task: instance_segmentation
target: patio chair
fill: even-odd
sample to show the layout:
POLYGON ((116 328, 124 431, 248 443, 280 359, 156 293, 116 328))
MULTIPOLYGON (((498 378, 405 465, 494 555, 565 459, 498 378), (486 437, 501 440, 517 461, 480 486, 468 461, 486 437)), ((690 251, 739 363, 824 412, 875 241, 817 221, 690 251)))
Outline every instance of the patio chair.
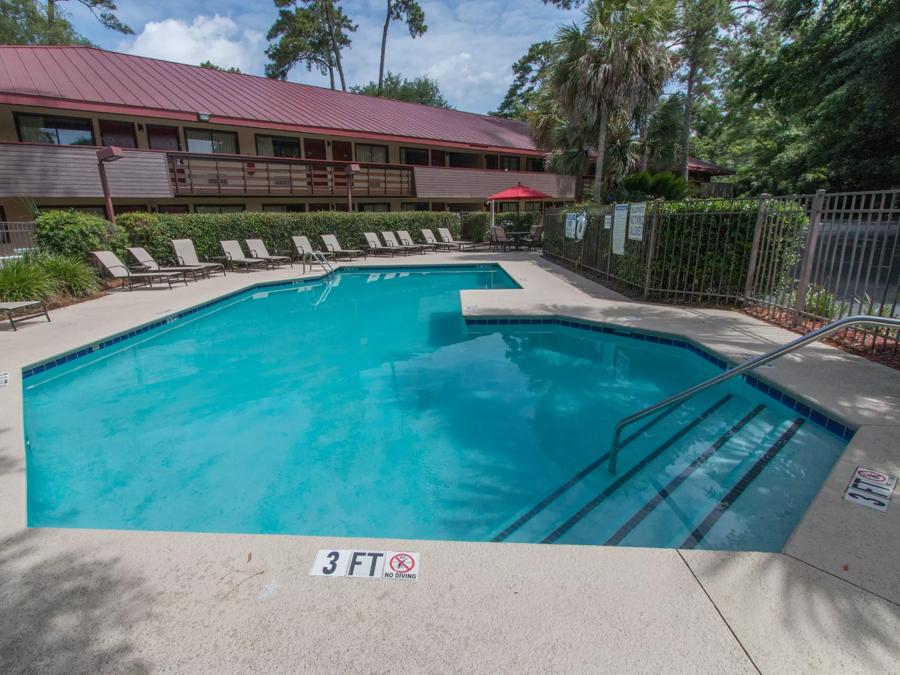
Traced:
POLYGON ((269 264, 273 266, 281 265, 286 263, 293 267, 293 261, 290 256, 280 255, 276 250, 276 255, 270 255, 264 242, 260 239, 245 239, 251 257, 265 260, 269 264))
POLYGON ((182 281, 187 285, 187 280, 184 272, 164 272, 160 271, 152 272, 142 271, 138 272, 130 270, 112 251, 93 251, 92 254, 107 274, 114 279, 121 279, 123 288, 127 287, 131 292, 136 282, 142 282, 152 287, 154 280, 167 282, 170 290, 173 286, 173 282, 182 281))
POLYGON ((31 300, 28 301, 4 302, 0 303, 0 311, 4 312, 14 332, 17 331, 15 321, 21 321, 41 316, 45 316, 48 322, 51 322, 45 302, 40 300, 31 300), (23 310, 27 310, 39 306, 41 307, 40 311, 29 313, 18 313, 23 310))
POLYGON ((530 249, 537 247, 542 246, 542 236, 544 227, 541 223, 540 224, 532 225, 529 232, 522 240, 528 247, 530 249))
POLYGON ((398 230, 397 235, 402 245, 408 247, 416 247, 424 251, 430 250, 435 251, 436 247, 426 242, 426 244, 416 244, 413 240, 408 231, 404 230, 398 230))
POLYGON ((364 232, 363 234, 367 243, 368 253, 375 254, 388 254, 392 256, 398 250, 391 246, 384 246, 378 238, 378 236, 373 232, 364 232))
POLYGON ((342 257, 346 257, 352 261, 353 256, 362 257, 366 255, 364 251, 357 249, 346 249, 342 248, 335 235, 331 234, 322 234, 321 238, 326 248, 335 258, 342 257))
POLYGON ((224 240, 219 243, 230 267, 231 266, 233 270, 236 265, 247 271, 254 267, 267 267, 271 264, 264 259, 245 256, 237 240, 224 240))
POLYGON ((491 250, 502 250, 506 251, 509 250, 510 239, 507 235, 506 227, 499 225, 492 228, 491 237, 491 250))
MULTIPOLYGON (((304 263, 309 262, 311 266, 313 262, 321 262, 313 255, 314 249, 306 235, 295 235, 291 237, 297 258, 304 263)), ((318 251, 318 254, 326 258, 334 257, 330 251, 318 251)))
POLYGON ((470 248, 476 246, 475 242, 467 240, 455 240, 452 236, 448 228, 438 228, 439 235, 444 243, 452 245, 462 251, 466 247, 470 248))
POLYGON ((438 241, 435 237, 431 229, 425 228, 421 228, 421 232, 426 242, 436 248, 441 248, 447 250, 452 250, 456 248, 455 244, 441 241, 438 241))
POLYGON ((226 276, 225 266, 223 263, 215 262, 201 261, 197 254, 193 243, 191 239, 173 239, 171 241, 177 262, 180 266, 195 267, 200 267, 209 275, 216 272, 220 272, 226 276))
POLYGON ((418 253, 422 251, 422 247, 417 245, 409 246, 400 243, 392 231, 382 231, 381 234, 386 244, 390 247, 395 247, 399 250, 408 253, 418 253))
POLYGON ((136 261, 140 269, 153 272, 181 272, 186 275, 191 274, 192 278, 197 281, 198 277, 207 276, 207 272, 202 266, 160 266, 150 254, 142 247, 130 247, 126 250, 132 258, 136 261))

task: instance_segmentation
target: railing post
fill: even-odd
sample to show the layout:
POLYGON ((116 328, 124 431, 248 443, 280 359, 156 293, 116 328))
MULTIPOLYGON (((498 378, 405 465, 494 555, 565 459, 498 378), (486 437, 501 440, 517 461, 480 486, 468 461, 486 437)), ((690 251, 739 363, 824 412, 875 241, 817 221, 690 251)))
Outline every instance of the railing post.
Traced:
POLYGON ((820 189, 815 193, 809 215, 810 219, 800 271, 792 320, 793 325, 797 326, 801 320, 801 314, 806 310, 806 301, 812 266, 820 228, 821 218, 826 190, 820 189))
POLYGON ((648 241, 647 256, 643 289, 642 299, 648 298, 651 281, 652 265, 656 247, 659 210, 659 202, 655 199, 651 204, 651 208, 653 208, 653 212, 650 225, 650 236, 648 241))
POLYGON ((755 273, 762 231, 765 225, 766 217, 766 209, 767 201, 769 197, 769 193, 761 193, 753 237, 745 284, 743 301, 745 306, 752 294, 755 273))

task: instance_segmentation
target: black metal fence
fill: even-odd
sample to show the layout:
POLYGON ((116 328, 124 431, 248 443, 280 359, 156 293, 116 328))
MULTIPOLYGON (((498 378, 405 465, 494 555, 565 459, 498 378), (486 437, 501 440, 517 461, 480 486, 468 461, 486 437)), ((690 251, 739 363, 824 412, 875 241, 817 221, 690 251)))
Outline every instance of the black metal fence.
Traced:
MULTIPOLYGON (((827 193, 746 199, 701 199, 676 202, 647 202, 642 218, 631 218, 642 209, 629 205, 615 205, 591 207, 581 238, 566 235, 567 213, 546 214, 544 256, 606 282, 634 298, 678 303, 740 305, 757 315, 793 327, 811 328, 841 317, 859 313, 900 316, 900 190, 879 192, 827 193)), ((849 331, 843 338, 866 350, 897 351, 897 333, 861 329, 849 331)))

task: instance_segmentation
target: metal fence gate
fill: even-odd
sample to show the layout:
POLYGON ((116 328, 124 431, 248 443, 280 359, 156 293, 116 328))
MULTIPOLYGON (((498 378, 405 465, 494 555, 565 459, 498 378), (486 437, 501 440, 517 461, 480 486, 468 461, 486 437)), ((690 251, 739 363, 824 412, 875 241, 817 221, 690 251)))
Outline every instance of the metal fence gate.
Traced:
MULTIPOLYGON (((565 213, 545 215, 544 256, 609 283, 631 297, 684 304, 742 305, 749 312, 784 325, 809 330, 834 319, 860 313, 891 317, 900 316, 900 190, 887 191, 813 194, 747 199, 708 199, 648 203, 641 238, 626 238, 623 254, 613 253, 612 205, 591 207, 582 240, 565 237, 565 213)), ((841 338, 855 347, 868 351, 897 353, 897 331, 887 332, 883 329, 850 329, 841 338)))

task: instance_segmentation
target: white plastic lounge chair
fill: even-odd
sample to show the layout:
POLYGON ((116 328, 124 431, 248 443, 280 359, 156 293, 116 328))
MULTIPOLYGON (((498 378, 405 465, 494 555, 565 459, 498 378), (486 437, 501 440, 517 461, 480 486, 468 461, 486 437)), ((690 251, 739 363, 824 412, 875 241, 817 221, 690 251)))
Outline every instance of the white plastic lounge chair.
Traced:
POLYGON ((439 241, 436 239, 431 229, 423 228, 421 232, 426 243, 436 248, 443 248, 441 249, 451 250, 456 248, 455 244, 439 241))
POLYGON ((364 232, 363 234, 367 243, 368 252, 372 254, 387 254, 393 256, 397 249, 391 246, 384 246, 378 238, 378 236, 373 232, 364 232))
POLYGON ((454 246, 461 250, 466 247, 475 247, 475 242, 464 240, 455 240, 452 236, 448 228, 438 228, 439 234, 443 242, 454 246))
POLYGON ((49 323, 50 319, 45 302, 40 300, 32 300, 28 301, 4 302, 0 303, 0 311, 4 312, 14 332, 17 331, 15 321, 20 321, 44 315, 49 323), (28 312, 20 313, 24 310, 26 310, 40 306, 40 311, 28 313, 28 312))
POLYGON ((408 248, 415 247, 422 251, 435 250, 436 247, 429 244, 416 244, 413 240, 408 231, 404 230, 398 230, 397 235, 402 245, 408 248))
POLYGON ((246 257, 237 240, 221 240, 220 246, 232 269, 237 265, 246 271, 253 267, 268 267, 269 263, 265 259, 258 258, 246 257))
POLYGON ((342 257, 347 257, 351 262, 354 256, 360 257, 361 256, 365 257, 365 252, 357 249, 346 249, 342 248, 335 235, 331 234, 322 234, 321 238, 327 250, 335 256, 335 258, 342 257))
POLYGON ((170 290, 173 286, 173 282, 182 281, 187 285, 187 281, 184 272, 148 272, 144 271, 138 272, 132 271, 111 251, 93 251, 92 254, 107 274, 113 278, 122 280, 122 287, 133 291, 134 283, 144 283, 152 287, 154 280, 167 282, 170 290))
POLYGON ((245 239, 251 257, 265 260, 269 264, 276 266, 288 263, 292 268, 293 262, 290 256, 279 255, 276 250, 276 255, 270 255, 264 242, 260 239, 245 239))
POLYGON ((220 272, 226 274, 224 263, 201 261, 198 256, 193 243, 191 239, 176 239, 171 241, 177 262, 180 266, 196 267, 200 267, 209 274, 220 272))
POLYGON ((400 243, 392 231, 382 231, 381 235, 385 242, 390 247, 395 247, 399 250, 408 253, 418 253, 422 251, 422 247, 414 245, 412 246, 407 246, 400 243))
POLYGON ((129 247, 127 250, 131 257, 135 260, 142 270, 154 272, 182 272, 186 274, 190 274, 195 281, 199 277, 207 276, 207 272, 203 267, 197 266, 160 266, 150 254, 142 247, 129 247))

